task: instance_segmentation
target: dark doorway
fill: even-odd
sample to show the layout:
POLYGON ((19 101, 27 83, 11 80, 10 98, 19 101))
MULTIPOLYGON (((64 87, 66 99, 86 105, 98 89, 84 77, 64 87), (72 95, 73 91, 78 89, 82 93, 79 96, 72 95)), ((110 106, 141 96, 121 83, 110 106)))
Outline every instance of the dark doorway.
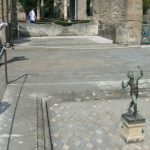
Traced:
POLYGON ((69 14, 70 19, 75 19, 75 7, 76 3, 75 5, 76 0, 70 0, 70 6, 68 14, 69 14))
POLYGON ((54 0, 44 0, 45 4, 45 16, 43 17, 47 18, 51 18, 55 17, 54 10, 54 0))
POLYGON ((86 10, 87 16, 92 16, 93 14, 93 13, 92 0, 87 0, 86 3, 87 9, 86 10))

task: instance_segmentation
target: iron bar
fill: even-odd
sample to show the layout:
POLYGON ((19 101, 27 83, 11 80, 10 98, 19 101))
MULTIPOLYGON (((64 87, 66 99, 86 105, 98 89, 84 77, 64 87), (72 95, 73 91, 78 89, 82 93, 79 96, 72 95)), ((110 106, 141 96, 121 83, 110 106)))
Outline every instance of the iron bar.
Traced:
POLYGON ((7 52, 6 47, 3 47, 0 53, 0 57, 2 57, 4 54, 4 58, 5 72, 5 81, 7 85, 8 83, 8 73, 7 69, 8 71, 7 66, 7 52))

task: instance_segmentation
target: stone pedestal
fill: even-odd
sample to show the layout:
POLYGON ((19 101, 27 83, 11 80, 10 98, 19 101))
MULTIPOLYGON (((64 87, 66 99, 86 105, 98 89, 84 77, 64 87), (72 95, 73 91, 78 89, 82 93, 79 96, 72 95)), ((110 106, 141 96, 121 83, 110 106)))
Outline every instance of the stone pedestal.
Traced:
POLYGON ((143 141, 144 139, 144 134, 143 127, 145 124, 145 118, 138 114, 136 115, 138 116, 134 117, 133 114, 125 113, 127 114, 122 114, 121 118, 123 123, 122 128, 122 132, 121 130, 122 137, 126 140, 127 144, 128 142, 132 142, 143 141))

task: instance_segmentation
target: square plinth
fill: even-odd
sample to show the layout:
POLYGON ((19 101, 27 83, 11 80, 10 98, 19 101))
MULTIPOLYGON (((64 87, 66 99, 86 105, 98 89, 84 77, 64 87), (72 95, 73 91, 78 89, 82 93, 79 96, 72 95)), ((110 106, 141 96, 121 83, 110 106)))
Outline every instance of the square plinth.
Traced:
POLYGON ((122 114, 121 118, 123 123, 121 133, 123 137, 126 141, 128 144, 128 142, 132 142, 143 141, 144 139, 144 134, 143 127, 145 124, 145 118, 138 114, 136 115, 138 116, 134 117, 133 114, 130 114, 126 113, 127 114, 122 114))

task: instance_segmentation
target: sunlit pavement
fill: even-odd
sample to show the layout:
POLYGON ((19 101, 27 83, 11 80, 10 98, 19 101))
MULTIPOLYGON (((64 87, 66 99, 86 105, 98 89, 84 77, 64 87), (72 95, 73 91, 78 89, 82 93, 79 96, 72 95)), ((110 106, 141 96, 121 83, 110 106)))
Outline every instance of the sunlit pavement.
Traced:
MULTIPOLYGON (((47 105, 48 117, 50 128, 52 146, 54 150, 77 150, 81 149, 102 150, 107 150, 111 149, 118 150, 122 149, 125 150, 139 150, 137 149, 149 150, 150 146, 149 140, 150 138, 150 127, 149 123, 150 89, 149 91, 150 83, 149 77, 150 73, 149 66, 150 62, 149 58, 150 54, 149 48, 116 48, 111 49, 109 46, 104 48, 88 49, 77 48, 77 46, 72 45, 71 49, 59 48, 47 48, 24 46, 19 45, 14 51, 8 50, 8 65, 9 81, 10 81, 0 106, 0 150, 25 150, 42 149, 43 141, 42 143, 43 137, 39 135, 39 129, 42 130, 37 124, 42 123, 37 116, 38 109, 37 104, 37 100, 45 101, 47 105), (121 114, 125 112, 129 104, 130 100, 129 90, 122 90, 120 85, 121 81, 127 79, 126 74, 128 70, 136 70, 137 65, 141 66, 144 72, 144 76, 139 83, 139 92, 138 110, 146 119, 146 123, 144 129, 145 139, 143 142, 127 144, 122 138, 120 134, 121 126, 121 114)), ((86 42, 81 41, 82 45, 86 42)), ((62 48, 64 46, 60 44, 62 48)))

